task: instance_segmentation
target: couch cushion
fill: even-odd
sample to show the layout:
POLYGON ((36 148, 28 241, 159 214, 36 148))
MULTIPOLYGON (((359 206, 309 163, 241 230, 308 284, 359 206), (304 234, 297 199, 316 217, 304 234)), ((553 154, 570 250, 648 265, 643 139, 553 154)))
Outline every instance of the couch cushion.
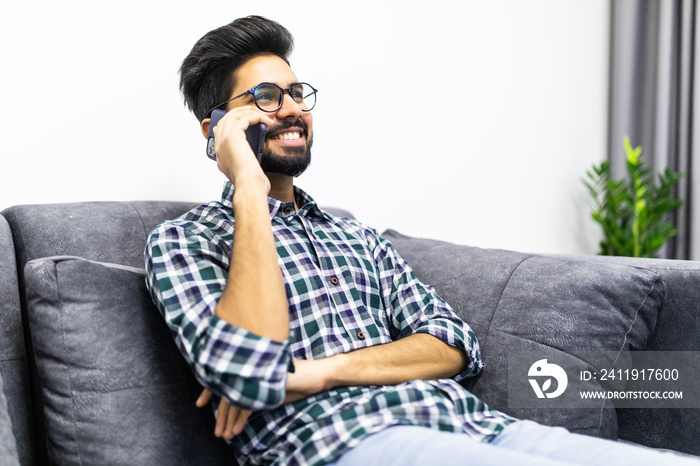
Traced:
MULTIPOLYGON (((656 325, 645 349, 649 351, 689 351, 700 352, 700 261, 652 259, 621 257, 597 256, 596 260, 611 261, 625 265, 640 266, 654 270, 661 276, 666 288, 666 295, 663 307, 659 313, 656 325)), ((697 436, 700 431, 700 409, 692 408, 629 408, 617 410, 620 431, 618 437, 657 448, 665 448, 689 453, 700 456, 700 443, 697 436)))
POLYGON ((612 405, 602 401, 599 408, 512 408, 508 406, 508 353, 518 351, 541 351, 555 354, 572 352, 642 350, 653 329, 664 297, 664 284, 656 272, 640 268, 591 260, 585 257, 531 255, 509 251, 483 249, 452 244, 434 240, 411 238, 388 230, 384 235, 414 269, 418 278, 435 287, 439 295, 451 304, 462 318, 472 326, 480 343, 486 367, 482 374, 468 388, 492 407, 519 418, 526 418, 550 425, 561 425, 575 432, 609 438, 617 438, 617 414, 612 405))
POLYGON ((233 464, 233 456, 223 441, 213 436, 213 417, 210 408, 198 409, 193 404, 201 390, 174 344, 165 323, 153 304, 145 286, 144 273, 139 269, 67 257, 56 257, 33 260, 25 268, 29 320, 39 380, 41 384, 50 463, 55 464, 233 464))
POLYGON ((61 255, 81 256, 88 259, 138 267, 143 267, 143 252, 148 234, 159 223, 166 219, 175 218, 196 205, 192 203, 145 201, 133 202, 87 202, 12 206, 2 212, 12 229, 16 245, 18 263, 21 271, 28 261, 38 258, 61 255))

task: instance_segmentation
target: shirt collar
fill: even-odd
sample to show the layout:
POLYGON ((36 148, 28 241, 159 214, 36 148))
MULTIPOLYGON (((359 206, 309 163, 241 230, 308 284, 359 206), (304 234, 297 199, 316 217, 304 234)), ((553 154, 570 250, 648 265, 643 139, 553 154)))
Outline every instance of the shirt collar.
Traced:
MULTIPOLYGON (((315 200, 303 190, 294 185, 294 193, 297 203, 300 207, 297 215, 326 217, 326 215, 318 206, 315 200)), ((275 217, 288 217, 294 214, 294 202, 284 203, 274 198, 268 197, 268 202, 271 219, 275 217)), ((226 181, 223 189, 221 201, 222 204, 233 211, 233 205, 232 200, 234 191, 234 187, 230 181, 226 181)))

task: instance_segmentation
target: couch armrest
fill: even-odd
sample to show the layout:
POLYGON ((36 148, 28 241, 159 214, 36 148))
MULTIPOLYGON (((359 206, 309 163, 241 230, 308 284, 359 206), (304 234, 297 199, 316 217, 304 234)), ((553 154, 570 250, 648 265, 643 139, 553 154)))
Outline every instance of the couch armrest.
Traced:
POLYGON ((34 464, 31 406, 28 374, 26 363, 25 336, 23 331, 18 280, 16 264, 15 248, 10 228, 5 218, 0 214, 0 377, 4 382, 4 394, 7 405, 7 411, 12 422, 12 431, 22 464, 34 464))

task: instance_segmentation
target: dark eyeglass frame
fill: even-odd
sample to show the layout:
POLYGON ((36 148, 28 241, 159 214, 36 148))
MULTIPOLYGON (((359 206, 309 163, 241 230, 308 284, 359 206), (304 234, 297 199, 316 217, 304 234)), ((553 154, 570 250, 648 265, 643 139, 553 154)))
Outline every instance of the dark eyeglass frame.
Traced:
POLYGON ((267 82, 263 82, 258 84, 254 87, 211 108, 207 113, 209 118, 212 112, 212 111, 221 107, 232 101, 249 94, 253 96, 254 102, 257 108, 266 113, 273 113, 279 110, 283 103, 285 94, 289 94, 294 101, 299 104, 294 98, 292 92, 294 88, 300 85, 307 86, 313 91, 314 97, 314 105, 307 109, 302 108, 302 111, 308 112, 315 108, 316 102, 316 96, 318 90, 306 82, 300 82, 291 84, 289 88, 286 89, 281 87, 274 83, 267 82), (256 89, 264 85, 274 86, 280 90, 278 106, 272 110, 263 109, 258 103, 255 94, 256 89))

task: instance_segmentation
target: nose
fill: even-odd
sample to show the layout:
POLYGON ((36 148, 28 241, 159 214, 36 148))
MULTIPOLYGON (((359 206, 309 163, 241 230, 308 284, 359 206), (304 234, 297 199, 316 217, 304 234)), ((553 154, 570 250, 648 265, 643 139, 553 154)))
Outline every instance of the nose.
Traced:
POLYGON ((277 112, 277 118, 282 119, 292 118, 296 120, 300 118, 302 114, 302 108, 292 97, 289 93, 283 93, 283 100, 282 104, 280 108, 277 112))

